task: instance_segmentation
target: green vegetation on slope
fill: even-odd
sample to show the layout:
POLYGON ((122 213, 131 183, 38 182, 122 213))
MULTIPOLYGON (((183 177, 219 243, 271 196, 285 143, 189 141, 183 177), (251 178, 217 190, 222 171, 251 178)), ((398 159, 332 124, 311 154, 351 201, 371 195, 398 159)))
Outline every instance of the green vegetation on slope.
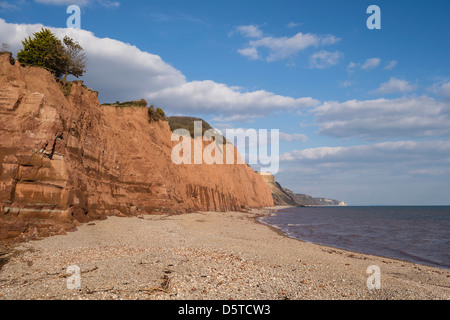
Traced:
MULTIPOLYGON (((202 136, 206 134, 204 133, 209 130, 214 130, 218 135, 218 132, 209 124, 205 121, 203 119, 192 117, 174 116, 168 118, 170 128, 172 132, 178 129, 183 129, 188 130, 192 138, 194 138, 194 134, 195 124, 196 121, 202 122, 202 136)), ((226 139, 222 136, 223 137, 223 141, 224 145, 226 143, 226 139)))
POLYGON ((141 107, 146 108, 148 104, 148 102, 144 99, 140 99, 142 100, 131 101, 121 102, 117 101, 114 103, 106 103, 102 104, 102 106, 106 106, 123 107, 141 107))

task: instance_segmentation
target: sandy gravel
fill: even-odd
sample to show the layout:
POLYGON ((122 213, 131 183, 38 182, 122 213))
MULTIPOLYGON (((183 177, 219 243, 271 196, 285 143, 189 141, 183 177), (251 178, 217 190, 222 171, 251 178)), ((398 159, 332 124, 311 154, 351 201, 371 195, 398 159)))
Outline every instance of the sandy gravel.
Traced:
POLYGON ((268 226, 255 222, 255 217, 266 212, 256 210, 252 213, 198 213, 174 216, 145 216, 138 218, 114 218, 81 226, 76 232, 23 244, 9 252, 0 250, 0 259, 5 263, 0 272, 0 299, 223 299, 228 300, 269 299, 450 299, 450 270, 433 268, 396 260, 365 255, 312 244, 288 238, 268 226), (379 266, 381 273, 381 289, 369 290, 367 286, 367 268, 373 265, 379 266), (68 267, 74 265, 80 268, 81 289, 68 288, 68 283, 73 284, 74 277, 67 273, 68 267))

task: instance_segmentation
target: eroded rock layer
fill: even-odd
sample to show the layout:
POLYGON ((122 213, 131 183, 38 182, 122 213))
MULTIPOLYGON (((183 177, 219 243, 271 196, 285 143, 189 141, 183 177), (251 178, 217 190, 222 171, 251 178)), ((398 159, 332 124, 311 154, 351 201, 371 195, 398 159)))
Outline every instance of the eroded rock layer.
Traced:
POLYGON ((146 108, 132 107, 124 108, 100 106, 96 92, 87 88, 80 82, 74 82, 68 96, 64 95, 59 85, 50 73, 40 68, 23 67, 8 54, 0 54, 0 239, 27 239, 63 233, 74 228, 79 224, 113 215, 131 216, 164 212, 181 213, 199 210, 224 211, 274 205, 271 193, 261 177, 246 165, 175 165, 171 160, 172 147, 177 143, 171 141, 171 132, 167 122, 161 121, 150 123, 146 108))

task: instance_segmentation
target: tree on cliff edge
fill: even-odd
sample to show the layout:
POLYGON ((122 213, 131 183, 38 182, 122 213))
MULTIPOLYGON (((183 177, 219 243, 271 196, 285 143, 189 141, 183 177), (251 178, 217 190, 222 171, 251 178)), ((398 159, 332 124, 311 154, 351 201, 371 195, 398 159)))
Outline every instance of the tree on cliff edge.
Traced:
POLYGON ((78 78, 84 74, 86 66, 87 60, 84 50, 79 44, 69 37, 65 36, 63 40, 64 48, 63 52, 64 62, 62 66, 62 71, 64 75, 63 81, 65 82, 68 75, 72 75, 78 78))
POLYGON ((34 38, 29 37, 22 41, 23 49, 17 55, 18 59, 20 63, 33 66, 44 67, 53 73, 58 78, 63 77, 63 82, 65 83, 68 75, 73 75, 78 78, 84 74, 86 65, 86 57, 83 48, 72 39, 66 36, 63 41, 59 40, 49 29, 42 28, 41 31, 33 34, 34 38))

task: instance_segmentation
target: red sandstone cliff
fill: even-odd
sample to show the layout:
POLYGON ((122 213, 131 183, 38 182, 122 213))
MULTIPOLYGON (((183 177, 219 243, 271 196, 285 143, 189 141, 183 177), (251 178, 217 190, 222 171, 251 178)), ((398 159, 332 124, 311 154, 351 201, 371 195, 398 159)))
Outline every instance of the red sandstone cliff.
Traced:
POLYGON ((148 213, 171 212, 179 213, 201 210, 223 211, 228 210, 241 210, 247 207, 273 206, 271 192, 261 177, 246 165, 174 165, 171 160, 172 140, 168 123, 161 121, 150 123, 146 108, 121 108, 100 106, 96 92, 89 90, 80 82, 74 82, 69 97, 64 96, 58 84, 50 73, 40 68, 23 67, 8 54, 0 54, 0 239, 27 239, 63 233, 83 223, 113 215, 131 216, 148 213))

